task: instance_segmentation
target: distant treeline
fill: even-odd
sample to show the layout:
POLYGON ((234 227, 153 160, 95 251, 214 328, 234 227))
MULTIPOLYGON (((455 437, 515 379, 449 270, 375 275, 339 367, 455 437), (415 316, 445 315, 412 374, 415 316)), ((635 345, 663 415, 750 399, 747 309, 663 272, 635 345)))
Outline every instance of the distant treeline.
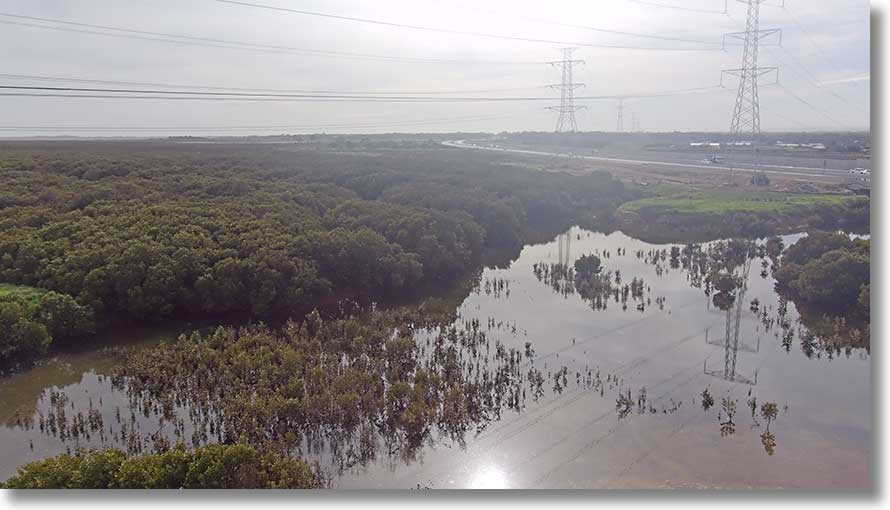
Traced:
POLYGON ((245 313, 254 316, 291 315, 343 297, 379 299, 429 284, 449 284, 476 266, 484 250, 520 246, 525 231, 549 224, 561 229, 573 223, 608 218, 619 204, 636 195, 604 172, 581 176, 546 173, 494 164, 487 156, 446 150, 380 155, 348 155, 309 151, 286 151, 270 146, 139 143, 63 143, 54 144, 9 144, 0 165, 0 281, 57 291, 94 310, 98 318, 153 320, 171 316, 245 313))

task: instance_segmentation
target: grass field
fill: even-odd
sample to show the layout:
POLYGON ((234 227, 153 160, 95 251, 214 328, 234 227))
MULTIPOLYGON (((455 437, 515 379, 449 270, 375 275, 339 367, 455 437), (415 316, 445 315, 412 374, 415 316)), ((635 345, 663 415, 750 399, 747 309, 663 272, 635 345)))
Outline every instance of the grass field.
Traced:
POLYGON ((13 298, 17 300, 28 302, 30 304, 36 304, 40 297, 48 291, 33 287, 18 285, 4 283, 0 283, 0 299, 7 298, 13 298))
POLYGON ((696 191, 691 193, 673 192, 658 196, 627 202, 621 206, 620 210, 628 212, 638 212, 645 207, 653 207, 657 213, 720 215, 741 212, 763 212, 786 213, 801 208, 810 208, 821 204, 836 205, 843 205, 856 200, 868 200, 864 198, 830 194, 803 194, 771 192, 696 191))

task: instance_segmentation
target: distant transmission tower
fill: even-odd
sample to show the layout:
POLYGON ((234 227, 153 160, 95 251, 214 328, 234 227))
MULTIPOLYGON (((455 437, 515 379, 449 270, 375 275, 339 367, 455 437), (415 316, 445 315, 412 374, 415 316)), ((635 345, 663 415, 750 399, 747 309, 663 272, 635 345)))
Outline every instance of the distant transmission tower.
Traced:
MULTIPOLYGON (((745 31, 725 34, 723 44, 725 50, 727 40, 743 41, 742 68, 725 70, 721 75, 721 85, 725 74, 736 76, 739 80, 737 94, 730 129, 730 151, 733 146, 740 145, 744 137, 749 136, 752 149, 754 149, 755 140, 761 131, 760 122, 760 110, 758 90, 758 80, 762 76, 775 71, 778 81, 778 67, 758 67, 758 54, 762 39, 778 33, 779 45, 781 44, 781 29, 760 30, 760 6, 768 0, 737 0, 747 4, 747 18, 745 31)), ((783 6, 785 0, 780 0, 783 6)))
POLYGON ((585 107, 583 106, 576 106, 574 102, 574 91, 584 86, 582 83, 575 83, 573 80, 573 66, 583 64, 583 60, 572 59, 572 54, 576 48, 563 48, 563 60, 549 63, 555 67, 560 67, 562 71, 562 79, 560 84, 550 85, 551 88, 558 89, 561 95, 560 100, 560 105, 557 107, 547 107, 548 109, 558 111, 559 115, 556 128, 556 133, 567 132, 573 132, 577 131, 577 123, 575 117, 575 112, 585 107))
POLYGON ((617 132, 624 132, 624 98, 618 98, 617 113, 617 132))

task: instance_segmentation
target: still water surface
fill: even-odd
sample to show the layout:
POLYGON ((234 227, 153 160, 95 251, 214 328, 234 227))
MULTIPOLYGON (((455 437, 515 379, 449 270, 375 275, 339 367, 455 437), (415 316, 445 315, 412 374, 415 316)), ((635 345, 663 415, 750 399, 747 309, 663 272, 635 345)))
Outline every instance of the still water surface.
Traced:
MULTIPOLYGON (((799 329, 793 337, 763 319, 775 316, 781 304, 770 274, 760 275, 760 259, 754 259, 744 297, 730 311, 717 310, 701 288, 691 287, 687 272, 646 256, 652 250, 670 249, 670 245, 651 245, 617 232, 608 235, 575 229, 549 243, 526 246, 508 268, 485 268, 478 283, 459 306, 460 320, 478 319, 492 339, 523 352, 528 341, 536 352, 535 366, 547 376, 545 395, 536 401, 529 398, 522 413, 510 412, 461 444, 435 436, 412 460, 385 456, 333 476, 332 485, 338 488, 612 488, 692 487, 697 488, 870 488, 871 440, 871 365, 867 349, 824 350, 810 342, 802 342, 799 329), (595 309, 577 293, 557 290, 534 268, 561 262, 571 265, 578 256, 597 252, 606 271, 620 271, 625 284, 640 278, 642 296, 623 303, 607 299, 606 309, 595 309), (774 401, 779 411, 768 427, 759 407, 774 401), (604 382, 595 389, 578 381, 599 371, 604 382), (715 402, 707 409, 702 404, 704 390, 715 402), (566 384, 550 377, 561 370, 566 384), (749 304, 756 299, 761 311, 755 313, 749 304)), ((130 409, 128 396, 106 378, 114 364, 108 351, 98 350, 59 356, 29 371, 0 381, 0 480, 10 476, 18 465, 81 446, 125 445, 113 430, 62 439, 33 425, 52 411, 101 415, 105 423, 131 423, 144 434, 169 433, 151 410, 130 409)), ((136 348, 144 348, 189 328, 184 326, 125 335, 136 348)), ((787 321, 796 325, 797 313, 793 303, 787 305, 787 321)), ((325 464, 325 453, 307 454, 325 464)), ((787 247, 800 235, 784 237, 787 247)), ((190 437, 188 419, 182 436, 190 437)))

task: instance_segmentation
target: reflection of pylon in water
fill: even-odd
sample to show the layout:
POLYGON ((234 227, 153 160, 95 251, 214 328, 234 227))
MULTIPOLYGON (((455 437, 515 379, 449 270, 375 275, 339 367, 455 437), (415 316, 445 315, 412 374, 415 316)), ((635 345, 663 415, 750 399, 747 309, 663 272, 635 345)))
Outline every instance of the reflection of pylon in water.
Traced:
POLYGON ((744 273, 745 283, 741 288, 734 307, 726 310, 726 317, 725 324, 726 326, 725 337, 714 340, 710 340, 706 331, 706 343, 727 348, 731 343, 734 350, 739 350, 751 353, 755 353, 759 352, 761 336, 757 335, 756 343, 750 344, 739 341, 741 316, 744 305, 744 299, 747 289, 747 278, 750 268, 750 262, 749 262, 744 273), (733 311, 735 316, 734 325, 732 319, 733 311))
POLYGON ((558 264, 568 267, 571 260, 570 250, 572 233, 571 227, 567 232, 559 235, 557 239, 558 243, 558 264))
POLYGON ((747 289, 747 282, 751 265, 750 258, 744 265, 743 276, 743 282, 736 300, 735 307, 726 309, 726 329, 725 336, 722 342, 713 342, 708 339, 708 332, 706 332, 706 343, 713 345, 722 345, 724 349, 724 365, 723 370, 707 370, 707 358, 704 363, 704 373, 733 382, 756 386, 758 371, 755 370, 753 379, 747 377, 737 373, 738 350, 754 353, 759 352, 760 337, 757 338, 757 342, 754 346, 739 342, 741 313, 744 305, 744 299, 747 289))

